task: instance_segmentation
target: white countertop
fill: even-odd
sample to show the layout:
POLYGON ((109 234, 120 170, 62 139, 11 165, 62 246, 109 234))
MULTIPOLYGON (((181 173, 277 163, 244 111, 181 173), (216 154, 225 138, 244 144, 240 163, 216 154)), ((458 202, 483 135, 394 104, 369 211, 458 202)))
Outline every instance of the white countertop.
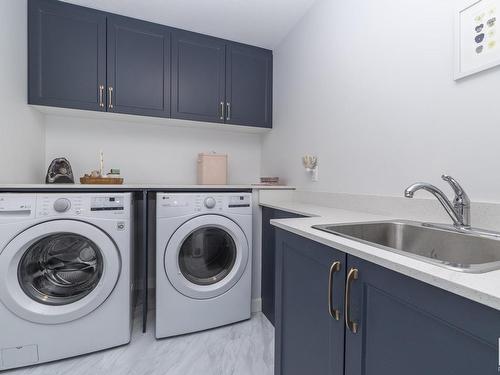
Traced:
POLYGON ((264 206, 314 217, 295 219, 289 219, 271 220, 272 225, 323 244, 368 261, 456 294, 496 309, 500 311, 500 270, 479 274, 464 273, 447 269, 412 258, 331 234, 312 228, 313 225, 399 219, 397 217, 381 216, 360 212, 332 208, 289 201, 260 203, 264 206))
POLYGON ((198 189, 209 190, 211 189, 216 190, 223 189, 227 190, 236 189, 269 190, 293 190, 295 187, 285 186, 278 186, 256 185, 251 184, 243 185, 174 185, 152 184, 133 184, 111 185, 67 184, 0 184, 0 190, 25 190, 48 189, 66 189, 70 190, 75 189, 85 189, 122 190, 130 189, 131 190, 144 190, 148 189, 157 190, 180 190, 184 189, 189 190, 198 189))

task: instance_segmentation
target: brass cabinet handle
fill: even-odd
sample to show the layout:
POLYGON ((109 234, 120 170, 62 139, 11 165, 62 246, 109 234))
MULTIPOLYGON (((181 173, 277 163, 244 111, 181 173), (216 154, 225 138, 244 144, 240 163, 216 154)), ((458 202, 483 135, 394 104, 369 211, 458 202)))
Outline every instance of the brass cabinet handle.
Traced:
POLYGON ((114 108, 113 101, 113 87, 109 87, 108 89, 109 93, 109 103, 108 107, 109 109, 113 109, 114 108))
POLYGON ((334 280, 334 275, 335 273, 340 271, 341 267, 341 263, 338 261, 334 261, 330 267, 329 276, 328 301, 328 306, 331 317, 338 321, 339 319, 340 321, 340 312, 339 310, 334 308, 333 306, 333 302, 334 280))
POLYGON ((348 274, 346 282, 345 295, 345 302, 344 306, 345 310, 345 323, 347 328, 353 333, 358 333, 359 324, 351 320, 350 311, 350 307, 351 285, 353 281, 358 279, 359 273, 358 269, 354 268, 351 268, 348 274))
POLYGON ((225 111, 224 102, 220 102, 220 106, 221 114, 220 119, 223 120, 224 120, 225 116, 225 111))
POLYGON ((231 103, 227 102, 226 104, 227 108, 227 115, 226 119, 228 122, 231 118, 231 103))
POLYGON ((104 85, 100 85, 99 88, 99 106, 100 108, 104 108, 105 104, 104 103, 104 89, 105 89, 104 85))

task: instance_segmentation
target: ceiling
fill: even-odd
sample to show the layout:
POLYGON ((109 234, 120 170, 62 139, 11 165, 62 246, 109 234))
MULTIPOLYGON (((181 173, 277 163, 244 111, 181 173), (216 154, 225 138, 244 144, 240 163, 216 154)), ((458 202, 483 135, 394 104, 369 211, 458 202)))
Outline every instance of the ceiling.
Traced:
POLYGON ((315 0, 141 0, 63 0, 67 2, 171 26, 271 49, 277 46, 292 28, 307 11, 315 0))

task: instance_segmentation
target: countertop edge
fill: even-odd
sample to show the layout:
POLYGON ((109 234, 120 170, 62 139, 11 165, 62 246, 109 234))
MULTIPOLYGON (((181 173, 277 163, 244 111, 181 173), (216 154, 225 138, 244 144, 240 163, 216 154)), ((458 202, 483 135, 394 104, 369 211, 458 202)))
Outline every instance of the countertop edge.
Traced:
MULTIPOLYGON (((307 226, 307 230, 301 229, 297 223, 314 220, 316 222, 321 219, 324 225, 329 222, 353 222, 348 220, 344 221, 325 216, 312 215, 316 208, 343 213, 358 214, 367 218, 363 221, 376 220, 388 220, 397 218, 376 216, 371 214, 353 211, 339 210, 329 207, 310 207, 308 218, 290 219, 279 219, 271 220, 271 225, 281 229, 322 244, 339 250, 362 259, 436 287, 500 311, 500 289, 496 295, 486 290, 500 284, 500 270, 481 274, 464 273, 445 269, 435 265, 359 242, 334 235, 311 228, 312 223, 307 226), (468 278, 476 282, 476 286, 466 285, 468 278)), ((301 204, 296 202, 266 202, 259 205, 280 210, 297 213, 304 214, 303 209, 307 209, 308 204, 303 204, 303 208, 297 209, 301 204), (292 211, 286 207, 293 207, 296 209, 292 211)))
POLYGON ((320 215, 313 213, 309 211, 298 209, 295 207, 288 205, 287 206, 287 202, 283 202, 283 204, 277 203, 269 203, 263 202, 265 203, 259 203, 260 206, 269 208, 288 212, 308 217, 320 217, 320 215))
POLYGON ((0 184, 0 193, 46 192, 60 192, 64 191, 68 192, 75 191, 143 191, 213 191, 244 190, 248 191, 271 190, 295 190, 296 188, 292 186, 280 186, 244 185, 172 185, 150 184, 134 184, 112 185, 94 185, 72 184, 0 184))

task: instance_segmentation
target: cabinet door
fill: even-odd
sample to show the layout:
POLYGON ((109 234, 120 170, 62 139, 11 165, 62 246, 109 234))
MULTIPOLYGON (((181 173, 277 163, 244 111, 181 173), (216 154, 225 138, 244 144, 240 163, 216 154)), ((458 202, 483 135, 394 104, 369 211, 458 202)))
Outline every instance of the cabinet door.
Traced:
POLYGON ((352 320, 360 324, 356 335, 346 328, 346 375, 445 375, 498 374, 498 342, 500 335, 500 316, 499 312, 453 294, 365 261, 349 256, 347 267, 359 270, 358 279, 352 282, 351 308, 352 320))
POLYGON ((266 207, 262 207, 262 263, 261 289, 262 307, 262 311, 269 321, 274 325, 275 323, 275 276, 276 272, 275 265, 276 252, 275 227, 270 224, 270 220, 273 219, 298 218, 304 216, 296 214, 266 207))
POLYGON ((183 31, 175 31, 173 35, 172 62, 172 118, 224 123, 225 99, 225 42, 219 39, 183 31))
POLYGON ((163 26, 129 18, 112 15, 108 19, 108 104, 108 111, 131 114, 165 117, 170 117, 170 29, 163 26))
POLYGON ((235 43, 228 44, 227 61, 226 90, 227 103, 226 112, 226 122, 232 124, 254 126, 268 128, 272 128, 272 65, 273 59, 271 51, 235 43))
POLYGON ((342 312, 345 280, 346 255, 333 249, 284 231, 277 230, 276 238, 277 254, 276 301, 276 327, 275 375, 302 375, 306 374, 323 375, 342 375, 344 370, 344 326, 341 314, 338 321, 330 313, 332 307, 342 312), (335 262, 340 262, 340 270, 332 273, 335 262))
POLYGON ((28 103, 33 104, 91 110, 105 111, 105 107, 101 103, 100 87, 106 86, 106 16, 99 12, 86 8, 53 1, 39 0, 29 0, 29 32, 28 53, 29 63, 29 84, 28 103))

